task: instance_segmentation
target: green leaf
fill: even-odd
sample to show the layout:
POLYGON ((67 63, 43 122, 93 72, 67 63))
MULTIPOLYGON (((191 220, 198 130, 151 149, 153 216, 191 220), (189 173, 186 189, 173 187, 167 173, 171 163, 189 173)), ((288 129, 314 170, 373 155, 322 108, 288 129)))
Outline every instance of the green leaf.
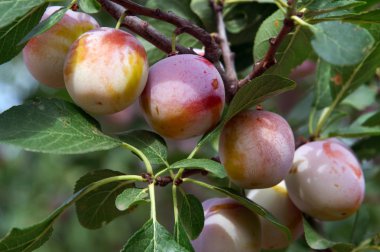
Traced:
POLYGON ((29 31, 33 29, 34 26, 38 24, 48 4, 39 5, 31 9, 28 13, 14 20, 6 26, 2 26, 0 29, 0 65, 10 60, 20 53, 24 46, 24 44, 18 45, 20 40, 27 35, 29 31))
POLYGON ((143 152, 144 154, 149 160, 153 164, 167 164, 167 147, 165 141, 162 137, 155 133, 150 131, 144 130, 136 130, 132 131, 126 132, 120 135, 119 136, 121 140, 133 146, 143 152))
POLYGON ((0 252, 21 252, 32 251, 38 248, 44 244, 50 237, 53 231, 52 224, 54 220, 50 218, 42 222, 33 226, 23 229, 13 228, 7 236, 0 240, 0 252))
POLYGON ((30 40, 30 39, 43 33, 49 29, 57 23, 63 18, 65 14, 68 10, 68 8, 62 8, 56 11, 46 19, 41 22, 30 31, 18 44, 23 44, 30 40))
POLYGON ((247 56, 247 54, 252 54, 252 44, 258 30, 265 19, 278 9, 274 4, 262 4, 255 1, 251 1, 249 2, 243 2, 232 4, 225 4, 223 11, 223 16, 228 34, 228 38, 233 50, 236 54, 236 59, 237 67, 240 68, 240 65, 243 65, 242 69, 246 67, 244 62, 251 64, 252 58, 247 56))
POLYGON ((380 136, 375 136, 363 139, 362 139, 356 142, 355 143, 352 147, 352 149, 355 153, 360 159, 371 159, 379 155, 380 143, 380 136))
POLYGON ((332 93, 334 98, 340 101, 360 86, 375 76, 376 67, 380 67, 380 41, 377 41, 372 48, 359 64, 352 67, 332 67, 332 74, 331 85, 332 93))
POLYGON ((262 17, 259 17, 258 9, 263 6, 256 3, 242 3, 238 4, 230 4, 226 5, 223 11, 223 17, 227 31, 231 33, 235 34, 239 33, 256 24, 256 22, 262 17), (251 17, 256 16, 256 19, 251 17))
POLYGON ((380 112, 376 112, 376 113, 372 115, 366 120, 364 122, 362 125, 367 127, 371 127, 380 126, 380 112))
POLYGON ((154 220, 150 219, 144 224, 142 228, 135 233, 128 241, 127 243, 121 251, 122 252, 187 252, 187 250, 181 246, 175 241, 171 235, 161 224, 154 220))
POLYGON ((317 109, 321 109, 325 107, 328 107, 332 102, 332 96, 330 87, 331 71, 331 65, 324 61, 320 59, 319 59, 317 64, 316 79, 317 81, 315 87, 315 93, 314 102, 313 106, 317 108, 317 109))
POLYGON ((26 15, 34 9, 39 7, 46 2, 44 1, 46 0, 3 0, 1 1, 0 2, 0 28, 2 28, 7 26, 13 23, 18 19, 26 15))
MULTIPOLYGON (((89 229, 98 229, 120 216, 129 212, 127 211, 119 211, 115 205, 115 200, 124 190, 133 186, 129 181, 115 181, 98 187, 97 189, 88 193, 76 201, 76 212, 81 225, 89 229)), ((123 173, 110 170, 97 170, 87 174, 79 179, 76 184, 74 192, 77 192, 94 182, 107 178, 123 175, 123 173)))
POLYGON ((311 42, 314 51, 323 59, 329 63, 342 66, 347 65, 354 65, 360 62, 370 51, 373 45, 374 40, 370 33, 365 29, 353 24, 334 21, 330 22, 324 22, 314 25, 312 29, 314 36, 311 42))
POLYGON ((181 220, 179 220, 176 224, 175 222, 174 232, 174 237, 177 243, 187 250, 187 251, 194 252, 194 250, 191 243, 189 238, 182 224, 181 220))
POLYGON ((190 7, 193 12, 199 17, 206 29, 210 31, 213 30, 216 25, 214 13, 209 0, 191 0, 190 7))
POLYGON ((314 17, 311 21, 313 23, 318 22, 329 21, 340 20, 345 22, 358 23, 356 24, 371 23, 380 23, 380 9, 375 9, 377 10, 366 11, 368 12, 356 13, 343 14, 324 16, 319 17, 321 16, 314 17))
POLYGON ((305 237, 307 244, 313 249, 321 250, 322 249, 332 248, 339 251, 343 252, 344 251, 351 252, 354 247, 352 244, 335 242, 326 239, 319 235, 304 218, 303 221, 305 237))
POLYGON ((224 178, 227 176, 224 169, 223 165, 215 161, 208 159, 185 159, 178 161, 170 165, 169 169, 179 169, 183 168, 188 169, 194 169, 201 168, 213 174, 217 177, 220 178, 224 178))
POLYGON ((340 103, 349 105, 357 110, 363 110, 371 105, 376 101, 377 89, 376 87, 370 87, 366 85, 361 85, 361 86, 345 98, 345 99, 340 103))
POLYGON ((255 38, 253 51, 255 63, 263 59, 269 48, 269 39, 277 36, 283 25, 283 21, 285 17, 282 11, 278 10, 277 10, 262 23, 257 33, 255 38))
POLYGON ((126 188, 122 193, 117 196, 115 203, 117 209, 121 211, 127 210, 135 205, 148 202, 147 198, 148 194, 145 189, 135 188, 126 188))
POLYGON ((275 75, 263 75, 254 79, 250 82, 243 86, 236 94, 232 100, 228 108, 226 115, 223 120, 223 122, 226 122, 240 112, 255 105, 263 101, 268 98, 282 93, 291 89, 295 88, 295 82, 291 80, 275 75))
POLYGON ((194 195, 190 194, 184 194, 181 200, 180 208, 179 213, 179 217, 182 225, 189 237, 193 240, 197 238, 201 232, 203 228, 204 224, 204 211, 201 202, 194 195))
POLYGON ((76 154, 111 149, 120 146, 121 142, 103 134, 99 129, 97 122, 76 106, 73 104, 62 100, 41 98, 22 105, 13 107, 0 115, 0 143, 15 145, 30 151, 59 154, 76 154))
POLYGON ((380 125, 376 123, 378 123, 378 118, 379 120, 377 113, 370 112, 360 116, 348 127, 346 128, 340 128, 335 131, 329 133, 329 136, 338 136, 350 138, 364 137, 371 136, 379 136, 380 134, 380 125), (367 126, 369 124, 372 126, 367 126), (373 125, 373 124, 377 124, 378 125, 373 125))
POLYGON ((348 9, 364 5, 367 3, 365 1, 349 0, 342 0, 328 1, 314 0, 310 0, 308 1, 304 1, 303 5, 304 4, 308 11, 308 12, 319 13, 323 13, 335 11, 337 10, 348 9))
MULTIPOLYGON (((297 26, 294 31, 288 34, 277 50, 275 55, 277 63, 268 70, 265 74, 277 74, 286 77, 288 76, 292 69, 299 65, 310 56, 312 49, 310 43, 311 34, 305 27, 297 26)), ((258 62, 264 58, 269 48, 269 40, 272 38, 277 36, 283 26, 284 14, 279 10, 275 12, 264 21, 256 34, 253 51, 255 62, 258 62)))
POLYGON ((84 12, 92 14, 95 13, 99 12, 101 8, 101 6, 98 2, 97 0, 79 0, 79 6, 84 12))
POLYGON ((247 208, 264 218, 270 222, 287 235, 287 236, 289 240, 291 239, 291 235, 290 231, 287 227, 283 225, 268 211, 264 208, 252 201, 242 196, 236 192, 228 188, 223 188, 203 183, 204 182, 191 180, 194 183, 215 191, 217 191, 225 195, 234 199, 247 208))

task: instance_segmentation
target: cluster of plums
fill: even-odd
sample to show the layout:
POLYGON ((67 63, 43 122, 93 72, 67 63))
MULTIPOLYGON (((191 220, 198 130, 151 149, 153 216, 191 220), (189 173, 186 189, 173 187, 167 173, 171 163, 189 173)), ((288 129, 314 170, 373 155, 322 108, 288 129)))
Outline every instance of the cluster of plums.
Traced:
MULTIPOLYGON (((169 57, 158 62, 149 69, 146 52, 144 48, 134 36, 122 30, 110 28, 100 28, 97 22, 89 15, 69 10, 59 22, 46 32, 31 39, 23 50, 24 61, 33 76, 43 84, 56 88, 66 88, 74 102, 84 110, 93 115, 107 115, 116 113, 125 109, 140 97, 140 103, 147 121, 160 135, 175 139, 183 139, 201 135, 212 128, 219 121, 224 105, 224 85, 219 73, 213 65, 203 57, 198 55, 177 55, 169 57)), ((61 7, 49 7, 41 19, 45 20, 61 7)))
MULTIPOLYGON (((277 219, 291 231, 293 240, 299 238, 303 232, 302 219, 302 212, 317 219, 325 221, 341 220, 350 216, 358 210, 363 200, 365 191, 365 184, 362 170, 358 161, 353 153, 341 142, 334 138, 306 143, 294 151, 294 141, 291 129, 283 118, 271 112, 250 110, 240 113, 226 124, 221 134, 219 149, 220 157, 230 179, 241 187, 247 189, 247 198, 261 205, 274 215, 277 219)), ((205 226, 201 234, 193 243, 197 252, 215 251, 260 251, 260 249, 279 249, 287 247, 290 243, 285 234, 263 218, 259 218, 252 212, 230 199, 222 199, 214 198, 203 203, 205 218, 205 226), (216 250, 212 250, 213 246, 218 246, 216 250)))
MULTIPOLYGON (((194 55, 176 55, 161 60, 149 69, 145 49, 134 36, 122 30, 110 28, 100 28, 97 22, 89 15, 69 10, 60 22, 44 33, 30 40, 24 49, 23 53, 25 62, 32 75, 40 82, 54 88, 66 88, 75 103, 89 113, 95 115, 111 114, 124 110, 138 98, 146 119, 153 129, 163 136, 174 139, 184 139, 201 135, 213 128, 220 119, 224 107, 225 97, 223 81, 214 66, 202 56, 194 55)), ((220 158, 231 181, 245 189, 250 189, 247 193, 248 198, 264 207, 290 229, 295 240, 302 234, 302 212, 321 220, 340 220, 352 215, 361 205, 364 195, 364 179, 360 165, 352 152, 342 143, 335 139, 330 139, 307 143, 295 150, 293 133, 287 122, 280 116, 271 112, 256 110, 247 110, 238 114, 225 125, 221 133, 219 146, 220 158)), ((275 249, 287 247, 289 243, 284 234, 264 219, 258 218, 255 214, 231 199, 210 199, 203 203, 205 214, 205 226, 199 237, 193 243, 196 252, 229 251, 258 251, 262 248, 267 249, 275 249)), ((42 18, 45 19, 60 7, 49 7, 42 18)))

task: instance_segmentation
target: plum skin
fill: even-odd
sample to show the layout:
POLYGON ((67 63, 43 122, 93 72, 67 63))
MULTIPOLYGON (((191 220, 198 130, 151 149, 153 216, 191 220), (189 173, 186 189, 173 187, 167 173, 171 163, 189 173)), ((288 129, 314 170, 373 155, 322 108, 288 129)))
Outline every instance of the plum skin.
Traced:
POLYGON ((191 242, 196 252, 253 252, 260 251, 261 233, 260 222, 257 215, 234 200, 227 198, 213 198, 203 202, 202 204, 204 209, 205 219, 204 227, 199 237, 191 242))
POLYGON ((166 58, 158 62, 151 67, 146 87, 143 92, 140 98, 140 104, 143 110, 145 119, 152 128, 162 136, 173 139, 185 139, 201 135, 213 128, 219 120, 225 103, 225 98, 224 85, 220 75, 216 69, 209 61, 202 57, 197 55, 188 55, 177 55, 166 58))
MULTIPOLYGON (((63 68, 66 55, 72 43, 82 34, 93 29, 99 28, 99 25, 94 18, 87 14, 68 10, 60 21, 44 33, 33 38, 28 42, 23 50, 23 57, 26 65, 33 77, 41 83, 53 88, 64 88, 65 86, 63 74, 63 68)), ((53 6, 47 8, 41 20, 42 21, 46 19, 62 7, 58 6, 53 6)))
POLYGON ((322 220, 329 221, 345 219, 357 211, 361 204, 364 198, 365 188, 364 176, 358 161, 352 152, 342 143, 335 139, 329 139, 307 143, 296 150, 293 165, 285 181, 289 192, 289 196, 297 207, 304 212, 313 217, 322 220))
POLYGON ((148 67, 147 56, 144 48, 136 38, 127 32, 111 28, 100 28, 83 34, 73 43, 66 58, 64 69, 64 76, 66 87, 70 95, 76 104, 91 114, 96 115, 112 114, 120 111, 126 108, 136 100, 144 89, 146 83, 148 72, 148 67))
POLYGON ((220 136, 219 147, 220 158, 231 181, 243 188, 249 189, 260 188, 267 188, 275 185, 285 178, 292 164, 295 148, 294 138, 293 133, 289 125, 284 118, 274 113, 268 111, 252 110, 246 110, 233 117, 224 127, 220 136))
MULTIPOLYGON (((247 193, 247 198, 262 206, 276 217, 279 221, 279 222, 288 227, 292 234, 292 240, 296 240, 302 235, 303 231, 302 213, 293 203, 289 197, 284 181, 283 181, 271 188, 249 190, 247 193)), ((289 241, 286 235, 271 223, 260 216, 260 220, 262 229, 262 249, 281 249, 289 246, 291 241, 289 241)))

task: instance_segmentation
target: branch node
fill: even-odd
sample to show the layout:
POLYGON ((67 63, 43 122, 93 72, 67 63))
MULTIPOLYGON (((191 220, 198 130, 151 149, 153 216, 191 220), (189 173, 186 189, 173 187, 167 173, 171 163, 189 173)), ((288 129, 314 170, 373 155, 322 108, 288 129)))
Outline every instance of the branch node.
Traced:
POLYGON ((177 186, 178 186, 183 183, 183 180, 180 178, 178 178, 175 182, 174 180, 174 184, 177 186))
POLYGON ((152 175, 149 173, 142 173, 141 176, 144 180, 145 178, 149 184, 153 183, 154 181, 152 175))

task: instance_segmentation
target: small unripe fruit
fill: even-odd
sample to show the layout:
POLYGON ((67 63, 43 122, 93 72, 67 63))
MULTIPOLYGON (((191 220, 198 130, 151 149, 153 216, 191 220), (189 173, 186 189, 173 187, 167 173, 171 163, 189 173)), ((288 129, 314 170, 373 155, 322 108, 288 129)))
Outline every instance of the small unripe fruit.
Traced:
MULTIPOLYGON (((90 30, 100 27, 96 20, 87 14, 68 10, 60 21, 44 33, 33 38, 29 41, 23 50, 23 56, 25 64, 34 78, 43 84, 55 88, 62 88, 65 86, 63 74, 63 69, 65 58, 72 43, 82 34, 90 30)), ((62 7, 58 6, 54 6, 52 7, 48 7, 43 16, 42 20, 46 19, 62 7)))
POLYGON ((163 136, 174 139, 184 139, 189 138, 203 134, 214 127, 219 120, 224 106, 225 99, 224 86, 220 75, 216 69, 209 61, 202 57, 197 55, 175 55, 162 60, 153 65, 150 70, 147 85, 140 99, 140 103, 143 109, 144 113, 146 119, 153 129, 163 136))
POLYGON ((292 131, 288 123, 280 116, 272 112, 255 110, 248 110, 240 113, 230 120, 224 127, 220 137, 219 148, 220 159, 225 168, 230 179, 239 186, 247 189, 272 187, 283 180, 291 167, 295 149, 294 138, 292 131))
POLYGON ((292 169, 286 179, 286 183, 290 197, 296 206, 301 210, 311 216, 323 220, 340 220, 346 218, 355 212, 360 206, 363 200, 365 191, 365 184, 363 174, 359 163, 353 153, 342 143, 333 138, 327 140, 311 142, 301 146, 296 150, 292 169))
MULTIPOLYGON (((250 190, 247 195, 247 198, 262 206, 276 217, 280 223, 288 227, 292 234, 292 239, 295 240, 299 238, 303 232, 302 213, 292 202, 290 199, 284 182, 281 183, 273 187, 265 189, 258 189, 250 190)), ((290 242, 285 234, 270 222, 259 216, 262 229, 262 249, 280 249, 289 246, 290 242)))
POLYGON ((148 73, 148 67, 147 56, 144 48, 135 37, 128 33, 120 30, 109 28, 100 28, 86 33, 81 36, 75 41, 71 47, 65 62, 64 69, 64 76, 67 90, 76 104, 88 112, 95 115, 116 113, 124 109, 135 101, 141 93, 145 86, 148 73))
POLYGON ((253 252, 260 251, 261 233, 260 222, 256 214, 233 200, 228 198, 212 198, 202 203, 204 209, 205 219, 204 227, 198 238, 192 242, 195 252, 253 252))

